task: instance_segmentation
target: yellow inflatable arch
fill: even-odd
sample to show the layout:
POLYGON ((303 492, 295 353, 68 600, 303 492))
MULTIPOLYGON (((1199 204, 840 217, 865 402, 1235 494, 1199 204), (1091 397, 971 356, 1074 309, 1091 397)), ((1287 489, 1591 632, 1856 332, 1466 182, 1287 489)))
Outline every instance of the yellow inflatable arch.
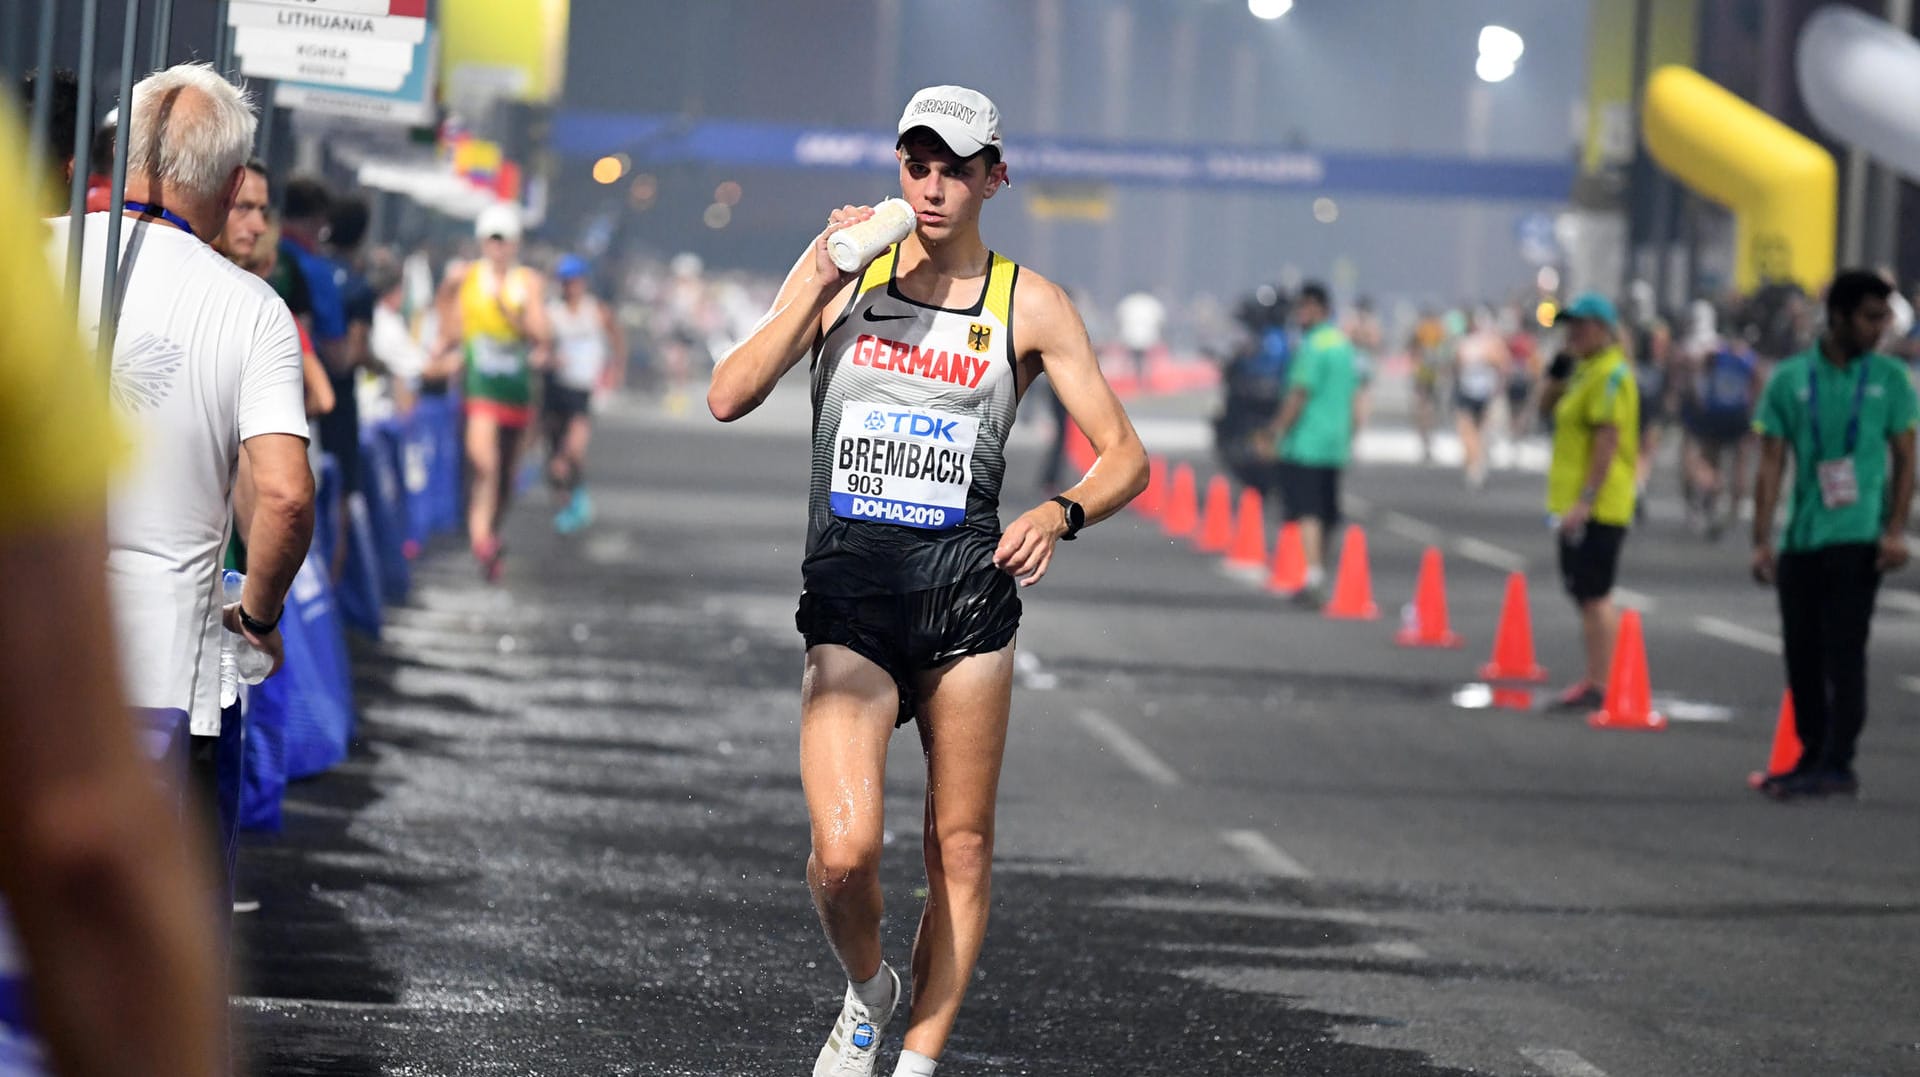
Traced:
POLYGON ((1736 218, 1735 284, 1743 293, 1769 282, 1792 281, 1816 295, 1833 275, 1836 237, 1837 171, 1832 155, 1816 143, 1688 67, 1661 67, 1650 76, 1644 99, 1642 126, 1647 147, 1654 159, 1693 191, 1732 210, 1736 218))

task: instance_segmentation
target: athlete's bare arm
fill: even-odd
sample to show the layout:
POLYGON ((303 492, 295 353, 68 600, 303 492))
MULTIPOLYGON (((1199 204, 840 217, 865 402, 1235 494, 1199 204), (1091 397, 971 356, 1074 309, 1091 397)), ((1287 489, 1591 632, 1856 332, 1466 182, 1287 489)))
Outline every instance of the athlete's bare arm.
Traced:
MULTIPOLYGON (((1014 298, 1013 329, 1019 362, 1034 374, 1044 372, 1069 416, 1085 433, 1098 455, 1092 469, 1063 495, 1084 507, 1088 525, 1113 515, 1144 490, 1148 477, 1148 459, 1137 433, 1101 371, 1082 320, 1063 289, 1023 267, 1014 298)), ((1049 567, 1055 544, 1067 528, 1065 509, 1050 501, 1020 516, 1005 530, 994 562, 1026 586, 1039 582, 1049 567)))
POLYGON ((66 1075, 207 1074, 218 1072, 223 998, 202 848, 160 794, 120 694, 102 565, 107 555, 103 521, 99 517, 0 535, 0 631, 8 643, 0 649, 0 879, 31 974, 39 1026, 49 1042, 54 1070, 66 1075))
POLYGON ((844 294, 859 274, 841 272, 828 256, 827 242, 832 233, 873 216, 871 207, 845 206, 831 214, 829 224, 791 269, 770 310, 747 338, 731 349, 715 366, 708 396, 709 411, 722 422, 732 422, 752 412, 766 399, 779 379, 790 370, 826 330, 825 313, 844 304, 844 294))

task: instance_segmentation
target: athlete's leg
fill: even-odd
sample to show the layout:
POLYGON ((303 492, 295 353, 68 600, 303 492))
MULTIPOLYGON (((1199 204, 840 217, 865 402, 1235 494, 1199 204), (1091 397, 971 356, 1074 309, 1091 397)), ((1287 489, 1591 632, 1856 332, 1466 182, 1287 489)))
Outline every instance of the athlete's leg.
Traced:
POLYGON ((996 652, 962 658, 923 677, 917 718, 928 765, 924 850, 929 894, 915 942, 912 964, 912 1006, 905 1048, 937 1059, 951 1032, 984 939, 989 913, 996 799, 1011 703, 1014 645, 996 652))
POLYGON ((501 425, 497 428, 499 466, 496 477, 497 497, 493 512, 493 530, 496 535, 500 530, 512 501, 518 475, 521 456, 528 438, 528 431, 525 427, 501 425))
POLYGON ((850 981, 865 982, 878 974, 881 961, 879 928, 883 904, 878 872, 882 846, 884 776, 887 747, 899 710, 899 691, 891 676, 874 663, 842 645, 818 645, 808 649, 802 690, 801 775, 810 819, 812 846, 806 876, 823 928, 850 981))
POLYGON ((542 429, 547 451, 546 471, 549 486, 556 504, 564 504, 574 482, 565 450, 568 427, 568 417, 566 413, 551 409, 544 409, 541 417, 542 429))
POLYGON ((479 408, 467 414, 465 436, 468 471, 468 503, 467 516, 470 543, 476 554, 486 554, 495 542, 496 507, 501 469, 499 426, 495 417, 479 408))
POLYGON ((592 421, 589 414, 582 412, 573 415, 566 426, 561 452, 567 463, 570 486, 577 487, 583 484, 585 464, 592 433, 592 421))

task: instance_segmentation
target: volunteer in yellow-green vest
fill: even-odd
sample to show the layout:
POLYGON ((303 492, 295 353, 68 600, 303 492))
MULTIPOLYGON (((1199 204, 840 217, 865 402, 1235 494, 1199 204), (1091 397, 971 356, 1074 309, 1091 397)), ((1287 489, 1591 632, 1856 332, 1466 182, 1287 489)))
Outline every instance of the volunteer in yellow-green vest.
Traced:
POLYGON ((1559 566, 1565 590, 1581 611, 1586 673, 1556 699, 1555 709, 1589 711, 1602 705, 1618 619, 1611 597, 1622 547, 1635 510, 1635 478, 1639 453, 1639 395, 1632 368, 1618 342, 1618 317, 1612 302, 1595 293, 1581 294, 1559 314, 1555 324, 1565 328, 1565 347, 1551 367, 1540 407, 1555 427, 1546 506, 1556 529, 1559 566))
POLYGON ((1853 753, 1866 717, 1866 653, 1873 610, 1882 574, 1902 567, 1909 557, 1906 535, 1915 477, 1916 397, 1909 375, 1898 361, 1875 351, 1891 322, 1890 285, 1871 271, 1853 270, 1840 273, 1827 291, 1825 332, 1813 347, 1780 363, 1763 395, 1754 426, 1763 437, 1762 462, 1756 479, 1752 569, 1757 582, 1777 585, 1784 656, 1803 755, 1793 771, 1768 777, 1760 786, 1761 793, 1782 800, 1805 796, 1856 795, 1853 753), (1795 461, 1787 522, 1776 552, 1771 536, 1788 451, 1795 461))

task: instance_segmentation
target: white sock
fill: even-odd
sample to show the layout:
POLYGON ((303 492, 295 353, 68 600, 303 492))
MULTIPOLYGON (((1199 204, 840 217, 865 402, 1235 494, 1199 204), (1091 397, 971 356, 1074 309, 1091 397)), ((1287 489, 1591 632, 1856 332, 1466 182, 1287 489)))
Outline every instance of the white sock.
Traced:
POLYGON ((937 1064, 937 1060, 910 1050, 904 1050, 900 1056, 893 1077, 933 1077, 937 1064))
POLYGON ((887 966, 883 961, 875 976, 864 982, 848 981, 855 995, 867 1009, 877 1017, 884 1017, 891 1003, 895 1002, 893 982, 887 966))

